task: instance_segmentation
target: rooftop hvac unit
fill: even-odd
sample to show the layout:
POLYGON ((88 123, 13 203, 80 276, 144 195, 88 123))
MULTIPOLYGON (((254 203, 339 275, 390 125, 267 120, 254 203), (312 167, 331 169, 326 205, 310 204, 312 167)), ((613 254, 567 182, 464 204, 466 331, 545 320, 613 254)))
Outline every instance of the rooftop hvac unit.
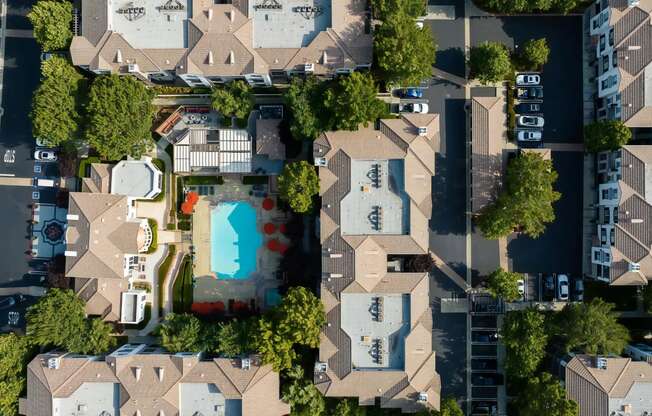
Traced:
POLYGON ((628 270, 631 272, 636 272, 640 271, 640 264, 638 263, 629 263, 628 266, 628 270))
POLYGON ((418 402, 427 402, 428 398, 428 394, 424 392, 420 392, 417 399, 418 402))
POLYGON ((60 357, 52 357, 47 360, 47 367, 50 369, 58 369, 60 366, 60 357))
POLYGON ((327 163, 325 158, 323 157, 317 157, 316 159, 315 157, 314 164, 316 166, 327 166, 327 163))
POLYGON ((319 361, 315 363, 314 371, 317 373, 325 373, 328 369, 328 363, 319 361))
POLYGON ((314 64, 312 63, 308 63, 304 64, 304 72, 307 73, 313 73, 314 71, 314 64))
POLYGON ((597 357, 596 362, 596 366, 598 369, 602 369, 606 370, 608 361, 607 360, 605 357, 597 357))
POLYGON ((138 64, 132 63, 134 64, 128 64, 128 72, 131 73, 135 73, 139 72, 139 68, 138 64))
POLYGON ((418 135, 421 136, 426 136, 427 134, 427 127, 418 127, 418 135))
POLYGON ((245 370, 249 370, 251 367, 251 360, 248 358, 245 358, 241 359, 241 369, 245 370))

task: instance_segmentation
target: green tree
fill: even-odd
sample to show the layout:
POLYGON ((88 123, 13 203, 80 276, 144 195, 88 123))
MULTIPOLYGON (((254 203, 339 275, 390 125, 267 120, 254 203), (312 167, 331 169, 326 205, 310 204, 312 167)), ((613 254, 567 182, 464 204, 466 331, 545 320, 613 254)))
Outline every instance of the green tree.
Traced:
POLYGON ((291 83, 285 94, 285 100, 290 111, 290 117, 289 126, 292 137, 298 140, 314 140, 322 130, 320 119, 315 111, 317 107, 316 101, 321 101, 321 97, 315 98, 319 88, 318 87, 319 81, 313 77, 309 77, 305 80, 294 77, 291 83))
POLYGON ((495 42, 485 42, 480 45, 471 48, 469 58, 470 78, 479 80, 483 84, 488 84, 502 81, 507 78, 512 68, 508 49, 503 44, 495 42))
POLYGON ((632 136, 631 130, 620 120, 604 120, 595 122, 584 127, 584 142, 587 151, 592 153, 611 150, 616 150, 630 141, 632 136))
POLYGON ((26 383, 24 377, 16 377, 0 381, 0 415, 5 416, 16 416, 18 413, 18 402, 26 383))
POLYGON ((358 405, 355 399, 346 398, 338 399, 337 403, 330 414, 333 416, 363 416, 366 414, 365 410, 358 405))
POLYGON ((293 349, 293 342, 282 333, 276 330, 276 322, 270 317, 261 317, 258 322, 258 330, 254 333, 253 342, 259 355, 263 363, 271 365, 276 372, 292 367, 291 366, 296 357, 296 353, 293 349))
POLYGON ((53 147, 62 145, 78 137, 80 116, 78 110, 80 98, 79 96, 80 84, 83 78, 63 57, 55 56, 41 64, 42 80, 33 97, 31 115, 33 136, 41 139, 48 144, 53 147))
POLYGON ((375 19, 384 20, 389 16, 394 14, 403 12, 414 19, 426 14, 426 2, 423 0, 372 0, 371 4, 375 19))
POLYGON ((198 352, 202 351, 202 324, 195 316, 188 314, 179 314, 171 313, 166 316, 164 321, 160 326, 158 330, 161 340, 161 345, 167 350, 172 353, 183 352, 198 352))
POLYGON ((446 396, 441 402, 440 407, 439 416, 464 416, 464 413, 455 399, 450 396, 446 396))
POLYGON ((213 109, 225 116, 233 116, 239 119, 246 119, 253 108, 254 101, 251 87, 247 82, 240 80, 235 80, 222 87, 215 88, 211 96, 211 102, 213 109))
POLYGON ((505 371, 509 377, 524 378, 528 378, 534 374, 545 355, 545 350, 548 338, 546 332, 544 315, 532 308, 530 308, 520 311, 512 311, 506 314, 503 323, 501 331, 502 341, 506 349, 505 371))
POLYGON ((518 281, 522 279, 522 275, 514 272, 509 272, 499 267, 497 270, 490 274, 488 281, 488 291, 496 298, 500 297, 501 298, 508 302, 512 302, 520 298, 520 295, 518 291, 518 281))
POLYGON ((566 399, 566 393, 564 389, 557 380, 555 380, 551 374, 544 372, 538 376, 530 378, 525 386, 524 390, 517 399, 517 406, 520 415, 573 416, 577 416, 579 412, 578 406, 574 401, 566 399))
POLYGON ((565 14, 570 12, 578 8, 581 3, 577 0, 552 0, 551 3, 553 9, 557 11, 565 14))
POLYGON ((560 199, 561 194, 552 188, 558 176, 553 169, 551 160, 544 160, 541 154, 532 152, 523 152, 513 159, 508 165, 503 188, 495 202, 487 207, 479 216, 477 224, 486 238, 497 239, 508 235, 517 229, 529 236, 535 238, 545 232, 546 224, 552 222, 555 218, 553 203, 560 199))
POLYGON ((296 415, 315 416, 324 415, 326 410, 326 403, 324 397, 317 389, 312 381, 305 378, 303 369, 299 366, 295 364, 287 373, 290 382, 284 384, 282 390, 282 399, 291 406, 292 415, 296 415))
POLYGON ((50 51, 66 49, 72 38, 71 24, 72 20, 72 3, 65 1, 60 1, 40 0, 33 6, 31 11, 27 15, 34 28, 34 36, 44 51, 50 51))
POLYGON ((351 75, 339 77, 334 85, 326 91, 324 98, 324 103, 326 108, 329 112, 334 128, 338 130, 357 130, 361 124, 367 126, 369 122, 381 117, 386 112, 386 107, 385 103, 377 98, 377 87, 371 74, 367 73, 353 72, 351 75))
POLYGON ((588 303, 567 304, 557 317, 557 326, 559 334, 565 342, 565 348, 567 352, 574 351, 583 352, 589 354, 620 354, 631 339, 628 330, 617 321, 617 315, 613 312, 614 304, 605 302, 600 298, 595 298, 588 303))
POLYGON ((434 65, 436 48, 433 36, 428 25, 420 28, 415 24, 413 17, 404 12, 399 12, 388 15, 374 31, 374 52, 378 67, 382 74, 383 78, 390 82, 403 86, 418 85, 424 80, 432 78, 432 66, 434 65))
POLYGON ((116 338, 111 336, 113 329, 111 325, 104 322, 100 319, 95 318, 87 321, 87 332, 84 337, 82 342, 76 349, 83 353, 87 353, 94 354, 107 352, 116 346, 116 338))
POLYGON ((293 211, 300 213, 305 213, 311 211, 313 204, 313 198, 319 191, 319 179, 314 167, 305 161, 300 161, 287 164, 278 178, 279 193, 282 199, 288 202, 293 211))
POLYGON ((531 39, 525 42, 519 54, 519 57, 522 64, 526 69, 531 70, 540 69, 543 65, 547 63, 550 51, 547 42, 545 38, 538 39, 531 39))
POLYGON ((90 88, 89 101, 87 106, 88 120, 85 136, 88 143, 97 150, 101 156, 110 160, 119 160, 126 156, 139 158, 152 147, 151 129, 154 115, 154 109, 152 105, 153 93, 145 87, 143 83, 130 76, 109 75, 97 77, 90 88))
POLYGON ((9 379, 21 374, 29 359, 32 351, 30 344, 27 337, 15 335, 14 333, 0 334, 0 382, 9 379))
POLYGON ((235 320, 218 324, 216 337, 217 341, 217 345, 216 352, 224 356, 233 357, 250 352, 254 349, 251 343, 251 334, 256 330, 253 320, 244 320, 242 321, 235 320))
POLYGON ((291 287, 283 298, 281 303, 276 310, 276 314, 278 318, 277 330, 279 331, 296 343, 314 348, 319 347, 319 336, 322 328, 326 322, 324 307, 320 299, 315 296, 310 290, 304 287, 291 287))

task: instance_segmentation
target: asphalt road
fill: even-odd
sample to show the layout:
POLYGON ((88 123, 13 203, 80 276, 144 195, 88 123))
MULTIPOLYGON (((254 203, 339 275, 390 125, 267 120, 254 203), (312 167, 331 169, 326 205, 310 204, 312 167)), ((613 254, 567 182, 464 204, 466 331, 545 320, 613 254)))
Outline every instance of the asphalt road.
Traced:
POLYGON ((582 22, 579 16, 562 16, 509 17, 494 17, 472 18, 470 22, 471 36, 471 45, 476 46, 485 41, 498 41, 513 49, 517 48, 529 39, 546 38, 550 49, 549 62, 543 67, 542 80, 544 91, 544 142, 582 142, 582 22))
POLYGON ((430 5, 455 5, 456 20, 430 20, 426 21, 426 25, 430 28, 437 46, 435 61, 435 67, 458 76, 465 77, 464 36, 464 19, 463 21, 464 10, 463 1, 443 1, 429 2, 430 5))

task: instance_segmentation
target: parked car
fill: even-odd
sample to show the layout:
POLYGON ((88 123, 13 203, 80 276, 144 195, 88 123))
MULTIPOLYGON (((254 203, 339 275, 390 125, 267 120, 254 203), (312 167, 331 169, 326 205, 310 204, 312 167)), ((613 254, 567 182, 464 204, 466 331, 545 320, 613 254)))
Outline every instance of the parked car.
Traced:
POLYGON ((542 131, 540 130, 517 130, 517 140, 520 141, 527 141, 532 142, 541 141, 542 137, 542 131))
POLYGON ((516 77, 516 85, 521 86, 535 86, 540 85, 541 81, 541 79, 540 75, 536 74, 518 74, 516 77))
POLYGON ((559 274, 557 277, 557 296, 560 301, 567 301, 569 297, 569 283, 568 276, 564 274, 559 274))
POLYGON ((15 305, 16 303, 16 299, 13 297, 7 297, 0 300, 0 310, 6 309, 11 307, 15 305))
POLYGON ((547 275, 543 277, 543 300, 546 301, 551 301, 554 299, 555 295, 555 288, 554 277, 551 275, 547 275))
POLYGON ((472 385, 482 385, 489 386, 502 385, 504 381, 502 374, 494 374, 472 374, 472 385))
POLYGON ((576 301, 583 301, 583 296, 584 290, 583 279, 581 278, 576 278, 574 281, 573 300, 576 301))
POLYGON ((517 98, 520 100, 539 100, 543 99, 543 87, 537 87, 518 88, 517 93, 517 98))
POLYGON ((56 161, 57 157, 56 153, 50 150, 36 150, 34 153, 34 157, 36 160, 45 161, 56 161))
POLYGON ((472 334, 472 341, 474 342, 487 343, 494 343, 497 341, 498 337, 496 332, 490 331, 473 331, 472 334))
POLYGON ((496 404, 488 402, 474 402, 473 405, 471 415, 474 416, 492 416, 496 414, 496 404))
POLYGON ((525 293, 525 286, 524 281, 523 279, 519 279, 517 282, 518 292, 521 297, 523 297, 525 293))
POLYGON ((54 147, 50 145, 42 138, 37 138, 39 137, 35 138, 35 142, 37 147, 52 148, 54 147))
POLYGON ((520 116, 517 118, 517 122, 519 126, 530 127, 543 127, 544 125, 544 121, 543 117, 539 116, 520 116))
POLYGON ((418 98, 422 98, 423 94, 423 90, 419 88, 406 88, 398 90, 398 95, 402 98, 412 98, 416 99, 418 98))
POLYGON ((515 112, 521 114, 531 114, 542 113, 543 111, 543 104, 541 103, 520 103, 515 106, 515 112))
POLYGON ((427 103, 409 103, 404 106, 402 110, 403 112, 414 113, 421 113, 423 114, 428 113, 429 108, 427 103))

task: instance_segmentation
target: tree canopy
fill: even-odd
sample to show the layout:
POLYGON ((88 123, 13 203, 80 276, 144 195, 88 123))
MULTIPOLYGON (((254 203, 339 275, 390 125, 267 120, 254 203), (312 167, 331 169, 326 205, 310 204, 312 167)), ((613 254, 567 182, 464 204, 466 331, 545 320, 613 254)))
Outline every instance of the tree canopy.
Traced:
POLYGON ((521 311, 512 311, 506 314, 503 323, 501 331, 502 340, 506 349, 505 370, 509 377, 524 378, 530 377, 534 374, 545 355, 545 350, 548 338, 545 326, 545 316, 532 307, 521 311))
POLYGON ((332 87, 326 91, 324 98, 324 103, 332 121, 331 125, 337 130, 357 130, 362 123, 366 127, 369 122, 381 117, 386 111, 386 104, 377 98, 378 89, 372 76, 368 73, 354 72, 346 76, 340 76, 332 87))
POLYGON ((203 333, 202 323, 194 316, 190 314, 179 314, 171 313, 166 315, 165 319, 158 329, 159 334, 161 338, 161 345, 167 350, 172 353, 185 352, 198 352, 202 351, 204 346, 202 337, 203 333))
POLYGON ((254 320, 235 320, 218 324, 216 338, 218 341, 216 349, 215 347, 216 352, 225 356, 232 357, 247 353, 254 350, 251 340, 251 335, 256 329, 254 320))
POLYGON ((305 378, 303 369, 298 364, 288 369, 287 374, 289 381, 283 385, 281 398, 291 406, 291 415, 303 415, 308 416, 321 415, 325 414, 326 406, 326 402, 323 396, 317 389, 312 381, 305 378))
POLYGON ((580 3, 576 0, 479 0, 475 3, 485 9, 493 12, 514 14, 521 13, 537 13, 554 12, 567 13, 577 8, 580 3))
POLYGON ((579 408, 574 401, 566 399, 566 392, 559 382, 549 373, 544 372, 538 376, 533 377, 528 380, 523 392, 519 396, 517 400, 517 406, 519 414, 524 416, 535 415, 558 416, 577 416, 579 412, 579 408))
POLYGON ((469 58, 470 78, 479 80, 483 84, 487 84, 500 82, 507 78, 512 69, 508 48, 501 43, 493 42, 485 42, 478 46, 471 47, 469 58))
POLYGON ((524 277, 519 273, 509 272, 499 267, 497 270, 490 274, 488 281, 488 290, 495 298, 502 297, 505 301, 510 302, 516 301, 521 296, 518 291, 518 281, 524 277))
POLYGON ((447 396, 441 400, 440 407, 439 416, 464 416, 464 413, 455 399, 451 396, 447 396))
POLYGON ((372 0, 371 4, 375 19, 384 20, 388 17, 399 12, 403 12, 412 18, 412 19, 417 18, 426 14, 426 1, 422 0, 372 0))
POLYGON ((27 15, 34 28, 33 32, 37 42, 39 43, 44 51, 49 51, 62 50, 67 48, 72 38, 71 24, 73 16, 72 13, 73 8, 71 3, 67 1, 39 0, 27 15))
POLYGON ((292 137, 298 140, 314 140, 324 129, 323 123, 321 119, 323 116, 323 111, 319 111, 319 107, 323 110, 323 105, 320 92, 319 81, 314 77, 309 77, 304 80, 295 76, 285 94, 285 99, 290 111, 290 130, 292 137))
POLYGON ((631 130, 620 120, 604 120, 595 122, 584 127, 584 141, 586 150, 593 153, 598 152, 612 150, 616 150, 630 141, 632 136, 631 130))
POLYGON ((593 354, 620 354, 631 339, 628 330, 617 321, 617 315, 613 312, 614 304, 608 303, 599 298, 594 298, 588 303, 577 303, 567 304, 557 316, 557 326, 559 334, 564 341, 565 350, 593 354))
POLYGON ((432 67, 435 62, 436 45, 429 26, 418 27, 414 21, 414 17, 403 11, 398 11, 385 16, 381 24, 377 26, 374 32, 374 53, 381 75, 386 81, 403 86, 410 86, 419 85, 423 80, 432 78, 432 67))
POLYGON ((214 109, 221 114, 227 116, 233 116, 239 119, 246 119, 253 108, 254 101, 251 87, 247 82, 240 80, 235 80, 221 87, 216 87, 213 91, 211 97, 211 104, 214 109))
POLYGON ((300 161, 287 164, 278 178, 278 184, 280 197, 288 203, 294 212, 301 213, 305 213, 311 211, 313 204, 313 198, 319 191, 319 179, 314 167, 305 161, 300 161))
POLYGON ((62 145, 79 137, 79 124, 80 120, 79 107, 79 95, 80 85, 83 78, 66 59, 58 56, 54 56, 48 60, 42 62, 41 66, 42 80, 34 94, 31 114, 33 135, 53 147, 62 145))
POLYGON ((84 309, 84 302, 71 290, 56 289, 51 289, 34 305, 28 308, 26 316, 27 326, 27 334, 34 343, 41 346, 52 346, 65 348, 68 352, 87 354, 98 354, 103 353, 115 346, 115 338, 111 336, 112 329, 110 325, 96 318, 87 320, 84 309), (63 315, 67 319, 60 319, 63 315))
POLYGON ((296 355, 292 347, 296 344, 316 348, 319 344, 319 333, 326 321, 324 308, 320 300, 314 294, 304 287, 291 287, 284 297, 280 305, 259 319, 258 329, 255 333, 253 342, 264 363, 271 364, 276 371, 290 368, 296 355))
POLYGON ((543 65, 547 63, 550 51, 547 42, 545 38, 541 38, 537 39, 531 39, 525 42, 519 52, 519 59, 521 63, 526 69, 531 70, 540 69, 543 65))
POLYGON ((126 156, 139 158, 154 145, 151 136, 151 130, 154 114, 154 108, 152 104, 153 94, 143 83, 130 76, 113 75, 97 77, 90 88, 87 110, 88 114, 88 124, 85 134, 86 141, 99 152, 101 156, 110 160, 119 160, 126 156))
POLYGON ((18 400, 25 384, 25 369, 28 361, 31 357, 32 353, 32 348, 27 338, 11 333, 6 334, 0 334, 0 415, 7 416, 13 416, 17 415, 18 407, 18 400))
POLYGON ((558 177, 552 166, 552 162, 543 158, 540 153, 530 152, 523 152, 509 162, 504 181, 504 186, 496 200, 482 211, 476 223, 486 238, 495 239, 507 236, 517 229, 529 236, 535 238, 545 232, 546 224, 552 222, 555 218, 553 203, 560 199, 561 194, 552 188, 558 177))

